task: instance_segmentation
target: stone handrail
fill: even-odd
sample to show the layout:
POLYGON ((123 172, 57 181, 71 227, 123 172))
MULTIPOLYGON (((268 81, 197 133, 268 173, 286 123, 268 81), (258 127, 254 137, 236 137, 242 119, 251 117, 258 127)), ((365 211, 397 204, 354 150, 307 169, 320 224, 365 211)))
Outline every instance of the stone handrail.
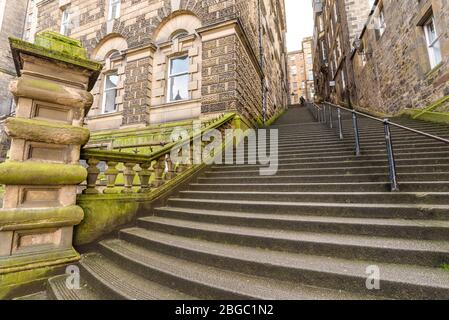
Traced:
POLYGON ((83 190, 83 194, 93 195, 96 194, 119 194, 148 193, 160 187, 180 174, 184 172, 194 165, 193 156, 187 161, 180 163, 173 162, 171 158, 171 151, 175 148, 180 148, 186 144, 193 144, 193 141, 209 130, 216 129, 223 131, 231 127, 240 128, 239 117, 234 113, 229 113, 223 115, 216 119, 203 123, 200 131, 193 133, 187 138, 171 143, 160 149, 148 155, 133 154, 114 151, 85 149, 81 153, 81 159, 86 160, 88 167, 88 176, 85 190, 83 190), (101 170, 98 165, 102 162, 106 163, 105 170, 101 170), (106 182, 100 179, 104 175, 106 182))

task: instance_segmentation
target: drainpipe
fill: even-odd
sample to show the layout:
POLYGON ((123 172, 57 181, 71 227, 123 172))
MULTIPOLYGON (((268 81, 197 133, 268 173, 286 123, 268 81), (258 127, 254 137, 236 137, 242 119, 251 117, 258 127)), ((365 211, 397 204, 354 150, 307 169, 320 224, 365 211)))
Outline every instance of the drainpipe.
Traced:
POLYGON ((261 80, 262 94, 262 111, 263 121, 265 124, 266 120, 267 106, 265 79, 264 64, 263 57, 264 59, 263 40, 263 35, 262 37, 263 29, 262 22, 261 1, 264 1, 262 0, 258 0, 257 3, 258 7, 258 11, 259 33, 259 57, 260 61, 259 61, 261 69, 262 69, 263 76, 261 80))

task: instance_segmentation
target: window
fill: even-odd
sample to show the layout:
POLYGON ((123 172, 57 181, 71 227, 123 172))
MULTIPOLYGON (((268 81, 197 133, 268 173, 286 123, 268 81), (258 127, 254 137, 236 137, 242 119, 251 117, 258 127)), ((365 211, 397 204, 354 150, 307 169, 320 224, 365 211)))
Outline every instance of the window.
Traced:
POLYGON ((0 0, 0 31, 2 28, 3 18, 5 13, 6 5, 6 0, 0 0))
POLYGON ((103 100, 103 114, 110 113, 117 111, 116 96, 117 98, 117 87, 119 79, 117 73, 112 73, 105 75, 104 87, 103 100))
POLYGON ((435 26, 435 21, 433 15, 424 23, 424 28, 429 56, 431 68, 436 67, 442 60, 440 44, 439 39, 435 26))
POLYGON ((379 10, 378 21, 379 27, 378 25, 379 36, 381 36, 384 34, 386 27, 385 17, 384 10, 383 6, 381 6, 379 10))
POLYGON ((119 18, 120 14, 120 10, 121 0, 109 0, 109 7, 108 20, 113 20, 119 18))
POLYGON ((297 67, 296 66, 292 66, 291 69, 291 74, 292 76, 296 76, 297 74, 297 67))
POLYGON ((173 40, 181 38, 187 36, 189 34, 188 31, 184 30, 179 30, 175 32, 170 36, 171 40, 173 40))
POLYGON ((169 69, 169 73, 168 101, 171 102, 179 101, 188 99, 188 81, 189 83, 188 64, 189 60, 188 56, 183 56, 170 59, 169 69))
POLYGON ((62 16, 61 29, 60 33, 66 36, 69 36, 71 33, 71 14, 68 7, 63 11, 62 16))

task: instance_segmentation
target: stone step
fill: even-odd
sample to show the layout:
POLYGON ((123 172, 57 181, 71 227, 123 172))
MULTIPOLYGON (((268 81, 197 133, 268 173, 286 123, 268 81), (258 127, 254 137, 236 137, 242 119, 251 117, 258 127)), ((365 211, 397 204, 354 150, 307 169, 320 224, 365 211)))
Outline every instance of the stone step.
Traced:
MULTIPOLYGON (((292 169, 283 169, 281 168, 276 171, 276 176, 280 177, 283 176, 308 175, 313 175, 336 174, 342 175, 357 174, 380 174, 389 172, 388 164, 384 165, 374 166, 359 166, 337 167, 310 168, 292 169)), ((398 174, 411 172, 416 173, 448 172, 449 172, 449 165, 445 164, 434 164, 432 165, 398 165, 396 166, 398 174)), ((217 171, 219 170, 206 171, 204 176, 211 177, 224 177, 243 176, 247 177, 256 176, 260 176, 260 170, 256 168, 255 169, 239 170, 232 171, 230 170, 217 171)))
MULTIPOLYGON (((386 151, 377 153, 373 153, 369 155, 364 155, 356 156, 353 150, 349 152, 345 152, 325 155, 322 156, 297 154, 295 153, 279 156, 280 163, 292 163, 305 162, 309 163, 330 162, 368 162, 373 160, 376 161, 386 161, 387 157, 386 151)), ((404 160, 412 161, 415 159, 430 159, 439 158, 446 159, 449 155, 449 151, 444 151, 440 152, 425 152, 405 153, 395 152, 395 158, 397 161, 404 160)), ((233 160, 244 160, 244 166, 248 163, 246 158, 239 158, 233 160)))
POLYGON ((407 204, 386 204, 382 203, 378 204, 356 203, 326 203, 304 202, 253 201, 219 200, 171 198, 166 202, 168 206, 173 207, 195 209, 200 209, 207 208, 211 210, 245 212, 265 214, 274 214, 307 215, 348 217, 367 218, 402 218, 409 219, 440 220, 449 220, 449 205, 429 205, 407 204))
MULTIPOLYGON (((224 244, 154 232, 138 228, 124 230, 121 234, 123 238, 136 244, 175 257, 191 261, 200 261, 203 266, 207 265, 256 276, 263 276, 275 280, 289 281, 296 284, 317 286, 363 294, 384 297, 406 299, 449 299, 449 273, 440 269, 416 266, 377 263, 369 261, 358 261, 354 259, 346 259, 290 253, 224 244), (366 289, 367 271, 372 266, 378 267, 381 273, 381 285, 380 290, 370 290, 366 289)), ((180 263, 163 264, 165 272, 173 266, 181 270, 180 274, 187 274, 191 268, 186 264, 181 268, 180 263)), ((151 259, 148 263, 155 263, 161 260, 159 255, 156 259, 151 259)), ((140 249, 145 251, 137 256, 142 258, 147 254, 148 250, 140 249)), ((220 272, 220 276, 213 280, 218 282, 225 274, 220 272)), ((130 261, 129 256, 123 262, 130 267, 130 261)), ((252 288, 246 282, 243 288, 252 288)))
MULTIPOLYGON (((228 177, 224 176, 218 177, 207 177, 203 176, 198 178, 198 182, 203 183, 213 183, 217 184, 228 183, 236 183, 234 182, 258 184, 263 183, 305 183, 310 182, 312 183, 318 181, 322 183, 337 183, 360 182, 380 182, 389 181, 388 175, 387 171, 383 174, 349 174, 343 175, 339 174, 317 175, 306 175, 284 176, 244 176, 246 175, 228 177)), ((410 173, 399 173, 398 176, 399 185, 403 182, 434 181, 449 181, 449 172, 417 173, 412 172, 410 173)))
POLYGON ((200 209, 191 209, 171 207, 165 207, 161 208, 156 208, 154 213, 158 217, 216 224, 260 228, 310 232, 316 232, 383 237, 392 237, 406 239, 434 240, 447 241, 449 238, 449 221, 425 220, 389 219, 355 218, 316 216, 304 216, 281 214, 264 214, 241 212, 235 212, 219 211, 200 209))
MULTIPOLYGON (((268 192, 274 190, 278 192, 383 192, 390 191, 390 185, 386 178, 384 182, 367 182, 345 183, 267 183, 253 184, 237 183, 219 184, 193 183, 189 185, 189 190, 202 191, 235 191, 235 190, 251 192, 268 192)), ((407 182, 401 181, 399 189, 403 192, 449 192, 449 181, 435 181, 407 182)))
POLYGON ((80 265, 83 271, 82 275, 97 292, 101 292, 102 296, 108 299, 127 300, 189 300, 193 299, 192 297, 149 280, 129 270, 98 253, 91 253, 83 256, 80 265))
MULTIPOLYGON (((282 162, 278 164, 279 169, 291 169, 314 168, 325 168, 329 167, 333 168, 346 167, 367 167, 383 165, 387 164, 387 159, 385 155, 379 160, 358 160, 355 156, 352 160, 330 161, 327 162, 323 161, 312 162, 312 161, 301 162, 293 160, 288 160, 282 159, 282 162)), ((449 158, 428 158, 400 159, 396 159, 396 165, 399 166, 422 165, 444 165, 449 164, 449 158)), ((253 170, 265 167, 267 166, 258 164, 257 165, 249 164, 241 165, 234 164, 230 165, 217 165, 210 167, 210 171, 242 171, 253 170)), ((321 158, 317 160, 322 160, 321 158)))
MULTIPOLYGON (((310 146, 302 147, 297 146, 287 147, 278 147, 278 154, 302 153, 306 154, 315 153, 325 153, 329 151, 336 152, 343 151, 351 151, 355 152, 355 145, 350 143, 346 144, 345 143, 341 143, 330 146, 318 146, 314 147, 310 146)), ((401 150, 414 151, 420 150, 425 152, 430 151, 449 151, 449 145, 443 145, 439 142, 431 142, 427 143, 418 143, 396 144, 394 146, 394 152, 400 152, 401 150)), ((362 153, 376 151, 383 151, 387 149, 385 143, 379 143, 377 144, 361 144, 362 153)), ((249 152, 245 150, 244 154, 249 155, 257 155, 257 150, 250 150, 249 152)), ((269 146, 267 146, 267 151, 273 149, 269 146)), ((234 155, 239 153, 239 151, 234 151, 234 155)))
POLYGON ((187 294, 205 299, 224 299, 228 300, 241 299, 251 299, 266 300, 277 299, 282 300, 329 299, 362 299, 373 298, 367 295, 354 294, 336 290, 307 286, 296 283, 287 282, 220 269, 203 263, 198 263, 194 260, 184 260, 182 255, 176 256, 146 249, 152 246, 139 246, 122 240, 110 240, 101 242, 101 251, 119 264, 152 281, 156 281, 165 286, 170 286, 181 290, 187 294))
POLYGON ((183 191, 179 192, 179 197, 189 199, 206 199, 211 200, 215 199, 224 200, 266 201, 304 202, 339 203, 369 203, 373 204, 378 203, 394 203, 398 204, 403 203, 426 204, 445 204, 449 205, 449 192, 425 192, 421 193, 405 192, 280 192, 276 190, 265 192, 247 192, 239 190, 237 191, 191 191, 183 191))
POLYGON ((68 275, 62 275, 50 278, 47 283, 47 292, 49 299, 54 300, 104 300, 103 296, 95 291, 86 283, 85 279, 81 276, 80 289, 70 289, 67 285, 67 281, 68 275))
MULTIPOLYGON (((333 139, 323 139, 317 140, 315 139, 311 141, 297 140, 286 141, 282 140, 277 141, 278 148, 289 147, 306 147, 310 146, 331 147, 335 146, 337 144, 354 145, 354 139, 347 137, 341 140, 337 137, 333 139)), ((394 139, 393 143, 396 145, 415 143, 432 143, 444 145, 444 143, 426 138, 412 139, 409 137, 400 137, 394 139)), ((385 140, 382 135, 380 138, 366 138, 362 137, 360 138, 361 144, 368 145, 377 145, 381 144, 385 145, 385 140)), ((265 145, 269 146, 271 145, 268 140, 265 145)))
MULTIPOLYGON (((306 159, 309 158, 318 158, 341 157, 347 156, 355 157, 355 148, 346 147, 348 148, 338 149, 318 150, 298 151, 292 150, 283 152, 281 149, 278 155, 278 159, 283 160, 283 159, 300 158, 306 159)), ((400 157, 413 158, 417 154, 428 154, 429 156, 436 157, 440 154, 445 154, 449 152, 448 147, 434 147, 432 148, 424 147, 404 149, 395 149, 395 158, 400 157)), ((360 157, 366 157, 384 155, 386 156, 386 149, 378 148, 379 149, 367 150, 362 147, 362 153, 360 157)), ((238 161, 247 161, 249 155, 245 154, 245 156, 233 156, 234 163, 238 161)), ((252 156, 258 158, 257 153, 252 154, 252 156)), ((223 155, 223 164, 225 159, 223 155)), ((269 155, 268 151, 265 155, 269 155)))
POLYGON ((216 242, 287 252, 308 254, 349 259, 368 260, 392 263, 418 265, 433 267, 438 267, 449 261, 449 243, 441 241, 430 241, 355 235, 349 235, 293 231, 271 228, 270 229, 239 226, 224 225, 156 217, 147 217, 139 220, 139 226, 153 231, 180 236, 196 238, 216 242))

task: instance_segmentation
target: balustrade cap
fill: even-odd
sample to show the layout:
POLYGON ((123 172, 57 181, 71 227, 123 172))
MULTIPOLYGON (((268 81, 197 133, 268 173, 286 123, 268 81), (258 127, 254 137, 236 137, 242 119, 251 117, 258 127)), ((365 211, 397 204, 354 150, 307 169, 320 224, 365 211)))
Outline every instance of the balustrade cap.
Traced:
POLYGON ((93 87, 103 67, 103 64, 88 59, 87 53, 86 49, 82 47, 81 42, 75 39, 70 38, 51 31, 46 31, 36 34, 35 43, 27 42, 16 38, 10 37, 9 40, 16 71, 18 76, 21 76, 21 72, 23 68, 23 60, 20 55, 25 54, 49 60, 61 62, 90 71, 88 89, 89 92, 93 87))

